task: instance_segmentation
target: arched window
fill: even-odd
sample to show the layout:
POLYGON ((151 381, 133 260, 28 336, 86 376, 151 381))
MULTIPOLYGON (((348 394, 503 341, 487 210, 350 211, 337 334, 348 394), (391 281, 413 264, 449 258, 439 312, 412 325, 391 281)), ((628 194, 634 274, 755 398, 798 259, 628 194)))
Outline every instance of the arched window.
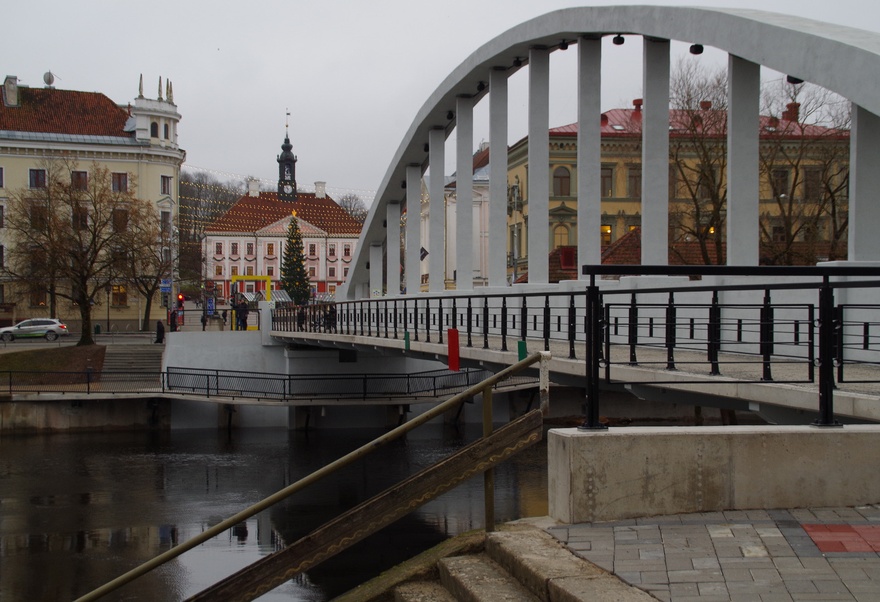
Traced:
POLYGON ((569 245, 569 232, 568 228, 564 225, 557 225, 554 229, 554 248, 558 248, 560 247, 569 245))
POLYGON ((169 139, 169 126, 168 124, 164 124, 164 139, 169 139))
POLYGON ((158 135, 159 130, 157 122, 152 122, 150 128, 150 134, 152 138, 158 138, 159 133, 158 135))
POLYGON ((553 175, 553 192, 554 196, 570 196, 570 173, 568 169, 560 166, 555 169, 553 175))

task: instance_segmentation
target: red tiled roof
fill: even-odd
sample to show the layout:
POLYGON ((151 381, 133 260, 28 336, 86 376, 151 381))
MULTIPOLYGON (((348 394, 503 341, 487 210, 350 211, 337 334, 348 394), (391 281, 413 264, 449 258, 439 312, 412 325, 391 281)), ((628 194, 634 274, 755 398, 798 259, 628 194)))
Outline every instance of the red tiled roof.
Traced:
POLYGON ((358 236, 363 226, 329 197, 316 198, 314 193, 298 193, 298 199, 294 202, 279 200, 275 192, 261 192, 258 197, 243 195, 226 213, 213 223, 206 230, 213 233, 230 232, 254 232, 290 215, 294 209, 298 216, 307 222, 331 235, 345 235, 358 236))
MULTIPOLYGON (((696 130, 707 136, 726 137, 726 112, 719 110, 687 110, 671 109, 669 113, 670 125, 670 137, 692 137, 696 130), (695 118, 699 125, 695 131, 693 126, 695 118)), ((817 125, 799 123, 795 120, 791 121, 783 117, 760 116, 760 137, 765 138, 780 136, 791 138, 849 138, 849 132, 817 125)), ((602 137, 637 138, 641 136, 642 111, 634 109, 611 109, 601 115, 600 133, 602 137)), ((551 137, 572 137, 578 134, 578 123, 572 123, 548 130, 551 137)))
POLYGON ((19 86, 18 90, 19 106, 8 107, 0 101, 0 130, 24 132, 125 137, 130 137, 134 134, 124 131, 124 127, 129 115, 127 111, 121 108, 102 93, 62 90, 47 88, 32 88, 19 86))

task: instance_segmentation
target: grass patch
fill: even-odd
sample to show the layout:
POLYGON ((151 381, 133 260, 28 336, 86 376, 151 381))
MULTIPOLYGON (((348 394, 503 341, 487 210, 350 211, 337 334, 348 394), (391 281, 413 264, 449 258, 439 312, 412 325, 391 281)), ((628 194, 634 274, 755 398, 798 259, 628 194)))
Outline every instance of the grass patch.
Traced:
POLYGON ((57 372, 85 372, 89 367, 96 372, 102 371, 106 346, 102 345, 88 345, 86 346, 69 346, 47 349, 19 351, 0 354, 0 371, 57 372))

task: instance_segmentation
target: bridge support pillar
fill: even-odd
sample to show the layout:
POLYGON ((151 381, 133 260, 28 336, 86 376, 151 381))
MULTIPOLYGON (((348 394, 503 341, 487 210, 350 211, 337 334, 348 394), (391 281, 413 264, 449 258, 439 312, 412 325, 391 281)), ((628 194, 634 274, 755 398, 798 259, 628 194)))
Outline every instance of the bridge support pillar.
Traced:
POLYGON ((386 294, 396 296, 400 294, 401 277, 400 258, 400 230, 401 208, 399 202, 390 202, 386 209, 386 271, 386 294))
POLYGON ((506 260, 507 214, 506 210, 508 159, 508 74, 504 68, 495 68, 490 73, 490 143, 489 222, 488 268, 489 286, 494 287, 506 286, 507 281, 506 260))
POLYGON ((446 130, 436 127, 429 132, 429 154, 430 170, 429 193, 428 238, 429 291, 435 293, 445 291, 446 267, 445 257, 446 253, 445 245, 446 229, 446 205, 444 197, 445 149, 446 130))
POLYGON ((880 203, 876 203, 876 195, 880 186, 880 117, 853 103, 850 148, 850 184, 848 234, 848 261, 880 261, 880 240, 875 229, 880 222, 880 203))
MULTIPOLYGON (((601 121, 595 117, 601 113, 601 38, 591 38, 581 37, 578 42, 578 144, 577 169, 578 265, 597 265, 601 264, 601 148, 601 121)), ((584 279, 589 277, 581 272, 579 278, 584 279)))
POLYGON ((421 243, 420 229, 421 219, 421 169, 419 165, 408 165, 406 169, 406 195, 407 213, 405 263, 406 293, 415 294, 419 292, 421 279, 420 257, 421 243))
POLYGON ((545 48, 532 48, 529 53, 529 88, 528 131, 529 135, 528 154, 529 174, 528 181, 529 225, 527 234, 528 244, 528 262, 529 284, 547 283, 549 276, 549 104, 549 51, 545 48))
POLYGON ((457 134, 456 147, 456 191, 455 240, 449 242, 455 250, 456 291, 473 290, 473 265, 474 245, 473 214, 473 100, 468 97, 459 97, 456 101, 457 120, 456 125, 457 134))
POLYGON ((642 121, 642 182, 641 265, 668 265, 668 234, 669 126, 670 41, 645 37, 644 44, 643 88, 645 97, 642 121))

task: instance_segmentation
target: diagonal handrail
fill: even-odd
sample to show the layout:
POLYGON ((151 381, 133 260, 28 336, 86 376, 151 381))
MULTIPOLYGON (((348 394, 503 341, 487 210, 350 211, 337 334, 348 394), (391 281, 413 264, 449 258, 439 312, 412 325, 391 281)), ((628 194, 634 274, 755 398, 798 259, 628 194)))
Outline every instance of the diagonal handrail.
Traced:
POLYGON ((497 383, 541 361, 541 410, 546 415, 548 382, 546 366, 550 356, 548 352, 538 352, 500 371, 494 375, 443 402, 400 426, 343 456, 327 465, 228 518, 190 539, 142 564, 79 598, 74 602, 88 602, 96 600, 188 551, 232 527, 283 500, 407 433, 450 410, 476 394, 489 390, 497 383))

